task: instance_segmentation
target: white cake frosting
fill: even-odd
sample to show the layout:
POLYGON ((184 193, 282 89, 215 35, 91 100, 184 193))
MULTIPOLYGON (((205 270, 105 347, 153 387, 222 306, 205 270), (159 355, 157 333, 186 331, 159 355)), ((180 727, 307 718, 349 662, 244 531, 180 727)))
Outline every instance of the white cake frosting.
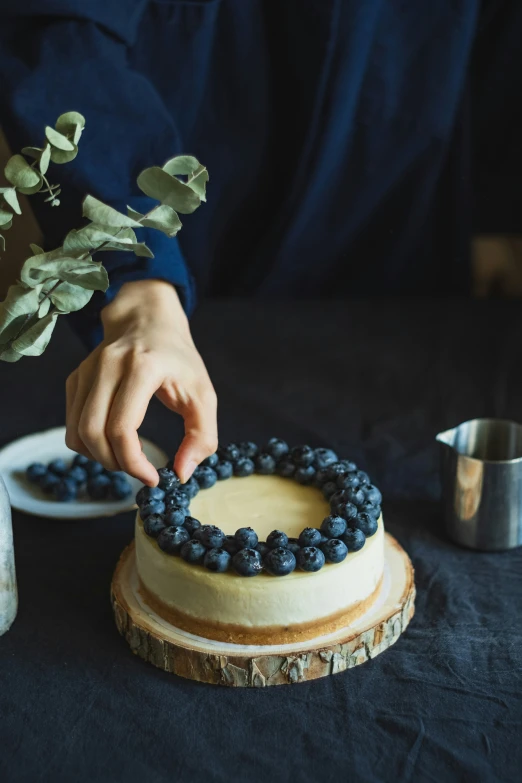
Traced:
MULTIPOLYGON (((231 640, 240 628, 243 640, 256 632, 282 638, 293 629, 301 637, 327 623, 342 622, 345 615, 371 598, 379 586, 384 566, 384 526, 381 518, 376 532, 359 552, 350 553, 342 563, 325 565, 320 571, 312 573, 297 570, 283 578, 263 574, 253 577, 238 576, 232 571, 225 573, 212 573, 203 567, 186 563, 179 557, 166 554, 158 546, 156 540, 147 536, 138 514, 136 525, 136 548, 137 568, 146 599, 156 598, 155 606, 171 611, 175 621, 185 618, 187 630, 197 630, 204 635, 207 627, 209 638, 222 637, 228 627, 231 640)), ((205 524, 215 524, 228 534, 232 534, 240 527, 253 527, 262 541, 274 529, 281 529, 291 537, 297 537, 304 527, 318 527, 330 510, 320 491, 279 477, 255 475, 247 478, 232 478, 200 493, 191 503, 191 514, 205 524)))

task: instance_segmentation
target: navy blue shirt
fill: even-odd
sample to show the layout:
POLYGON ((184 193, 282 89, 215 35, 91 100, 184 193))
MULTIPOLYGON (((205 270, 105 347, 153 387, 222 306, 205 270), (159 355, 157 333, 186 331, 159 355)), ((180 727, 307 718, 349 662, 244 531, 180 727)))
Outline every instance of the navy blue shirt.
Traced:
POLYGON ((1 0, 0 5, 1 123, 14 149, 39 142, 44 126, 68 109, 82 112, 88 119, 77 160, 55 171, 65 190, 59 210, 32 199, 49 248, 60 242, 66 231, 81 224, 81 198, 88 192, 123 209, 127 203, 144 212, 149 200, 141 198, 134 182, 139 171, 179 153, 194 153, 210 170, 207 204, 186 218, 178 240, 144 229, 143 236, 156 256, 150 260, 119 252, 104 255, 112 287, 75 318, 90 343, 99 338, 97 311, 127 281, 153 276, 175 283, 189 312, 197 295, 307 298, 402 294, 460 294, 468 292, 470 277, 470 238, 473 231, 520 233, 522 225, 522 5, 514 0, 442 0, 432 3, 409 0, 99 0, 1 0))

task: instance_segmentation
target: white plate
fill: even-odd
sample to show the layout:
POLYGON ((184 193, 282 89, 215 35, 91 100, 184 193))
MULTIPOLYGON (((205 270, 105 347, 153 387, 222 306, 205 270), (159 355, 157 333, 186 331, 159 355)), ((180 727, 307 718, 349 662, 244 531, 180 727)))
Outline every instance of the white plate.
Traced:
MULTIPOLYGON (((0 473, 5 483, 13 508, 38 516, 59 519, 90 518, 112 516, 135 508, 135 495, 143 483, 129 476, 128 478, 133 488, 133 493, 129 498, 119 501, 92 501, 86 496, 73 502, 56 502, 25 478, 25 470, 30 463, 39 462, 46 464, 54 459, 63 458, 68 464, 75 455, 65 444, 65 427, 58 427, 18 439, 0 450, 0 473)), ((150 462, 157 468, 162 467, 166 464, 167 456, 161 449, 148 440, 141 438, 143 450, 150 462)))

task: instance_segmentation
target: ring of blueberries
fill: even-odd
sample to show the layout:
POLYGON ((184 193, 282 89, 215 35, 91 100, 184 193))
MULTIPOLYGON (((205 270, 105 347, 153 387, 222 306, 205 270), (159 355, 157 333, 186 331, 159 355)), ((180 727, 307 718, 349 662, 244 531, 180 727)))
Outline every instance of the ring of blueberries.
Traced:
POLYGON ((46 465, 42 463, 31 463, 25 471, 26 478, 47 494, 52 494, 58 502, 72 502, 76 500, 79 493, 84 487, 90 499, 95 500, 122 500, 132 495, 132 487, 125 473, 105 470, 100 463, 89 459, 81 454, 75 454, 71 464, 67 464, 62 458, 53 460, 46 465))
POLYGON ((261 450, 253 443, 230 444, 221 448, 198 467, 189 481, 182 485, 174 472, 168 466, 159 470, 159 484, 154 488, 143 486, 135 497, 146 534, 156 539, 159 547, 167 554, 178 555, 190 564, 201 565, 214 572, 223 572, 232 569, 241 576, 249 577, 265 572, 274 576, 284 576, 297 569, 308 572, 318 571, 327 563, 341 563, 349 553, 362 549, 367 538, 377 531, 382 499, 381 493, 370 481, 369 476, 350 461, 339 459, 331 449, 300 446, 291 449, 285 441, 273 437, 261 450), (273 530, 264 543, 250 527, 239 528, 234 535, 226 535, 216 526, 203 524, 188 514, 190 501, 197 493, 233 476, 246 477, 254 473, 265 475, 275 474, 320 489, 330 504, 331 514, 323 520, 320 528, 305 528, 297 539, 289 538, 283 531, 273 530))

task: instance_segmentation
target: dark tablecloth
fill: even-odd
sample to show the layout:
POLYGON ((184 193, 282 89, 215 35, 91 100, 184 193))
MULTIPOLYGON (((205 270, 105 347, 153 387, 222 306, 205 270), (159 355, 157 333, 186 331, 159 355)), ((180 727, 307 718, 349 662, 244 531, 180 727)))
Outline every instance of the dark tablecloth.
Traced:
MULTIPOLYGON (((412 556, 418 591, 415 618, 395 646, 363 666, 325 679, 299 685, 252 690, 206 686, 170 676, 134 657, 114 626, 109 600, 109 587, 114 564, 133 533, 133 514, 85 522, 56 522, 13 513, 20 602, 18 619, 0 642, 0 779, 9 783, 100 781, 162 783, 166 781, 428 781, 520 781, 522 764, 522 549, 500 554, 476 554, 447 543, 441 531, 436 432, 466 419, 487 414, 522 420, 522 304, 400 300, 303 305, 211 302, 196 315, 193 331, 219 391, 221 440, 263 439, 275 433, 296 443, 331 446, 368 469, 384 493, 385 524, 412 556)), ((0 366, 1 442, 63 422, 64 378, 82 355, 82 347, 62 323, 45 357, 0 366)), ((173 452, 181 432, 177 418, 155 403, 151 407, 142 433, 173 452)))

